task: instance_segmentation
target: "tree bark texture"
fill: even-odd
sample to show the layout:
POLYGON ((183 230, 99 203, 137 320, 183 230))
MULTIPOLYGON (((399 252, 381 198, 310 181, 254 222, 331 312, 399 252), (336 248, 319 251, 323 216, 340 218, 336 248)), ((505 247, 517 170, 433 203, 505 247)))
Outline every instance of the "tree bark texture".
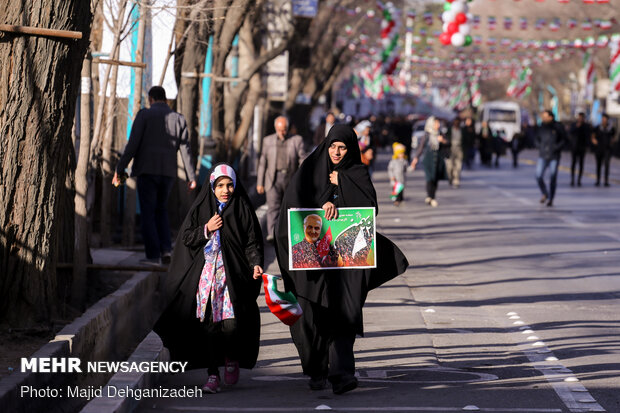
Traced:
POLYGON ((29 327, 49 320, 56 315, 59 306, 58 299, 56 268, 58 247, 56 243, 62 215, 59 209, 66 192, 65 184, 70 166, 69 156, 72 152, 71 132, 78 90, 81 64, 88 42, 92 18, 89 1, 69 0, 60 2, 55 0, 12 1, 3 7, 3 23, 46 28, 79 31, 83 33, 83 39, 77 40, 3 33, 0 39, 0 104, 0 136, 4 137, 0 150, 0 260, 0 323, 16 327, 29 327))
POLYGON ((87 264, 89 253, 88 233, 89 229, 86 196, 88 185, 87 177, 89 161, 91 129, 91 81, 92 59, 90 54, 84 59, 81 74, 81 97, 80 102, 81 106, 80 139, 78 158, 75 176, 75 235, 73 265, 72 302, 76 307, 81 307, 85 299, 86 291, 87 264))

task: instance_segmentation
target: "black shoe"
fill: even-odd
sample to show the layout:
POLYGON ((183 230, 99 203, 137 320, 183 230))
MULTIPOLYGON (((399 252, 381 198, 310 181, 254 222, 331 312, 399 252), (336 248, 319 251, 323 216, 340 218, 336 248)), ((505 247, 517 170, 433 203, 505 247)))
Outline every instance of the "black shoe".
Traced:
POLYGON ((156 258, 157 259, 151 259, 145 258, 139 260, 139 264, 143 265, 154 266, 160 266, 160 259, 156 258))
POLYGON ((546 202, 547 200, 547 195, 543 195, 540 200, 541 205, 542 204, 546 202))
POLYGON ((552 207, 553 205, 553 200, 551 199, 547 201, 546 206, 548 207, 552 207))
POLYGON ((315 391, 322 390, 326 388, 326 378, 324 377, 313 377, 308 381, 308 385, 311 390, 315 391))
POLYGON ((571 181, 570 184, 571 187, 574 187, 575 185, 574 181, 571 181))
POLYGON ((340 381, 332 385, 333 389, 333 393, 339 395, 355 389, 358 385, 358 380, 353 376, 349 376, 344 378, 340 381))
POLYGON ((161 254, 161 262, 163 265, 167 265, 170 264, 171 260, 171 253, 169 252, 165 252, 161 254))
POLYGON ((605 182, 604 185, 605 187, 609 187, 611 185, 607 182, 605 182))
POLYGON ((581 181, 578 181, 577 184, 578 187, 581 187, 581 181))
POLYGON ((595 186, 599 187, 597 186, 600 186, 600 182, 596 182, 595 185, 595 186))

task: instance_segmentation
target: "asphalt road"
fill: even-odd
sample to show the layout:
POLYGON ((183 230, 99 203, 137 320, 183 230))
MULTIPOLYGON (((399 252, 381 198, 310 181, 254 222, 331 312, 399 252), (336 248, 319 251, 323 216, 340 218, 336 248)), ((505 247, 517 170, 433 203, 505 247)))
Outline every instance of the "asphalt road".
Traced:
MULTIPOLYGON (((549 208, 538 203, 540 195, 534 179, 533 152, 526 152, 519 167, 514 170, 504 158, 500 168, 464 170, 461 188, 453 189, 441 181, 438 193, 439 208, 426 207, 422 171, 409 172, 404 204, 398 207, 391 205, 385 166, 389 157, 382 153, 373 177, 380 201, 378 229, 398 244, 412 263, 406 274, 370 293, 365 309, 365 337, 357 339, 355 346, 360 388, 339 397, 329 390, 310 392, 286 327, 267 311, 261 296, 262 320, 261 351, 256 369, 242 372, 240 383, 217 394, 185 399, 145 399, 137 409, 141 412, 284 412, 326 410, 358 412, 439 412, 475 411, 490 412, 620 412, 620 180, 620 163, 614 158, 611 188, 593 187, 594 180, 587 174, 581 188, 569 188, 569 176, 564 168, 560 172, 555 207, 549 208)), ((205 383, 205 369, 166 377, 158 385, 169 388, 192 387, 205 383)), ((269 271, 277 272, 272 249, 268 249, 269 271)))

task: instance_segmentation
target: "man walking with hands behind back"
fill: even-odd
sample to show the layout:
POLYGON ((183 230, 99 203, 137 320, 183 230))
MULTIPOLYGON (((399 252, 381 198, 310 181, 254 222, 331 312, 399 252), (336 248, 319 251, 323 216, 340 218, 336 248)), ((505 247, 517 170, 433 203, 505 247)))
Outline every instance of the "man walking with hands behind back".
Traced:
POLYGON ((117 166, 112 182, 116 186, 120 185, 129 161, 133 159, 131 176, 137 176, 137 188, 141 213, 141 230, 145 247, 146 259, 140 262, 150 264, 169 263, 172 249, 167 206, 167 201, 177 174, 177 150, 181 152, 190 190, 196 189, 196 177, 190 154, 189 137, 185 118, 167 105, 165 90, 160 86, 153 86, 148 93, 149 108, 140 110, 133 123, 129 139, 117 166))
POLYGON ((291 178, 306 156, 303 140, 300 135, 288 135, 289 126, 287 118, 279 115, 275 120, 274 124, 276 133, 266 136, 263 140, 261 154, 259 159, 257 175, 257 192, 261 194, 266 193, 266 199, 268 208, 267 215, 267 233, 266 240, 272 243, 275 225, 278 219, 280 207, 284 192, 291 178))

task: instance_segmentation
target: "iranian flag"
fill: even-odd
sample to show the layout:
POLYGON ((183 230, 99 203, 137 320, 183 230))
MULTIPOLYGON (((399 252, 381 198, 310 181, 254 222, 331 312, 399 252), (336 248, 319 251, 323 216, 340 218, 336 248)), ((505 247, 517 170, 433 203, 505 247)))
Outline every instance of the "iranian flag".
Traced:
POLYGON ((329 246, 332 240, 332 238, 331 227, 330 226, 322 239, 317 242, 316 246, 320 257, 325 257, 329 252, 329 246))
POLYGON ((290 326, 296 322, 302 315, 302 310, 295 296, 290 292, 282 292, 277 289, 277 280, 281 279, 281 277, 264 273, 262 275, 266 302, 271 312, 285 324, 290 326))
POLYGON ((586 84, 590 84, 593 82, 594 74, 594 64, 592 54, 588 51, 585 52, 583 63, 583 67, 585 71, 586 75, 586 84))
POLYGON ((610 87, 611 91, 620 91, 620 35, 613 35, 609 44, 611 55, 610 68, 609 73, 610 83, 610 87))

